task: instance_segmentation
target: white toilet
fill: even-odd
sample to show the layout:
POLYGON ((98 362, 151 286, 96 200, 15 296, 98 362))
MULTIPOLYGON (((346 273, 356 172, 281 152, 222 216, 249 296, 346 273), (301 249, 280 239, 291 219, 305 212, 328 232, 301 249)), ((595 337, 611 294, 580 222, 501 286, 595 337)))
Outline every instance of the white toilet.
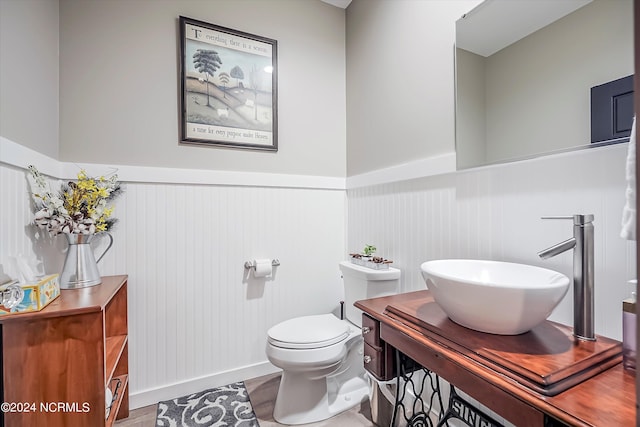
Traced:
POLYGON ((361 311, 354 307, 353 303, 358 300, 398 293, 400 270, 394 268, 376 270, 356 265, 349 262, 340 262, 340 268, 342 272, 345 295, 345 320, 341 320, 332 314, 327 314, 299 317, 282 322, 269 329, 266 353, 271 363, 283 370, 273 415, 277 422, 290 425, 303 424, 324 420, 351 408, 368 398, 370 386, 363 365, 363 340, 361 332, 361 311))

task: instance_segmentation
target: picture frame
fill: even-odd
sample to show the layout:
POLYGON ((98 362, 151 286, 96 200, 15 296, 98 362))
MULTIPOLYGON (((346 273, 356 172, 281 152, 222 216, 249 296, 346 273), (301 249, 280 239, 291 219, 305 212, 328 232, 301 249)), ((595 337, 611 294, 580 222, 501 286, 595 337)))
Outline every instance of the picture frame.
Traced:
POLYGON ((180 54, 181 68, 180 84, 181 88, 181 143, 257 150, 278 151, 277 114, 277 41, 263 37, 180 16, 179 20, 181 44, 180 54))

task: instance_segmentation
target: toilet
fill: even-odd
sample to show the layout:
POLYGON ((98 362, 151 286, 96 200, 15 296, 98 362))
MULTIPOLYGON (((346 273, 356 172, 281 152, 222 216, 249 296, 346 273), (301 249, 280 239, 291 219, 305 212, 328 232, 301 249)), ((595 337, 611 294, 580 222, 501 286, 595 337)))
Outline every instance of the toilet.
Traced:
POLYGON ((351 408, 369 398, 370 383, 363 366, 364 344, 361 331, 362 312, 352 305, 358 300, 396 294, 399 288, 400 270, 391 267, 383 270, 376 270, 342 261, 339 266, 342 273, 345 297, 345 319, 341 320, 332 314, 311 315, 286 320, 269 329, 266 350, 267 357, 272 364, 282 369, 282 374, 273 414, 275 420, 282 424, 294 425, 315 422, 327 419, 351 408))

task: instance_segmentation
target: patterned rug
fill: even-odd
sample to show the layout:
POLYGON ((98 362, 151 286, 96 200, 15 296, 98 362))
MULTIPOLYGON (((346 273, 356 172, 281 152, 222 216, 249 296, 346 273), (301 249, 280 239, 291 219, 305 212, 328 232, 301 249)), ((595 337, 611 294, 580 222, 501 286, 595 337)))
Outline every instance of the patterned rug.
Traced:
POLYGON ((238 382, 224 386, 207 390, 179 398, 158 403, 157 408, 156 426, 167 427, 207 427, 222 426, 245 427, 260 427, 251 405, 247 391, 243 382, 238 382))

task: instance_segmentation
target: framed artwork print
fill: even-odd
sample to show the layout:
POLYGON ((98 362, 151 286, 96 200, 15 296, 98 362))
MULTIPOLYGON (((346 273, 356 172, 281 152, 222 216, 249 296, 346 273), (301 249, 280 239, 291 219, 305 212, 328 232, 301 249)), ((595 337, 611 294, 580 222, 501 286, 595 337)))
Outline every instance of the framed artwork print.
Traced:
POLYGON ((181 143, 277 151, 277 41, 180 16, 179 20, 181 43, 181 143))

